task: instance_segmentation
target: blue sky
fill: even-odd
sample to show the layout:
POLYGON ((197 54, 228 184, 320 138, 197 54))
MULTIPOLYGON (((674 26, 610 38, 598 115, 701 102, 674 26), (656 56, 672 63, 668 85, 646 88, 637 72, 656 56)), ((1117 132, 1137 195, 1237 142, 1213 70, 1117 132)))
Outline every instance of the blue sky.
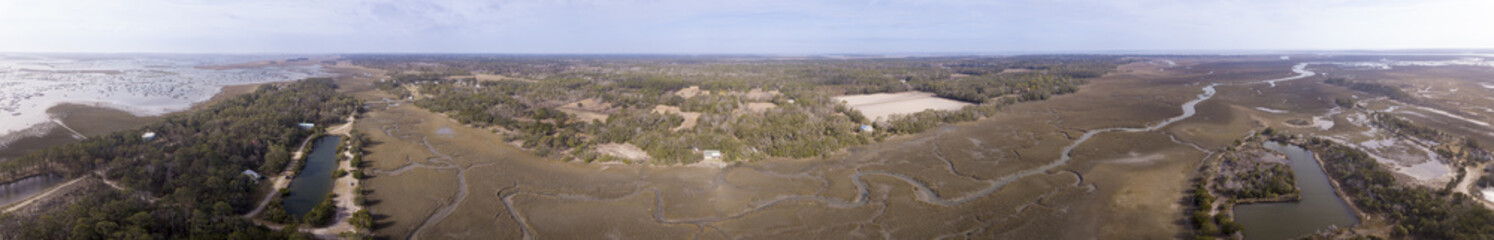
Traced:
POLYGON ((1375 0, 1209 0, 1187 1, 1135 0, 1061 0, 969 1, 897 0, 855 1, 822 0, 778 1, 731 0, 505 1, 447 0, 408 1, 403 0, 5 0, 0 5, 0 51, 9 52, 378 53, 397 52, 544 53, 744 53, 783 54, 850 53, 959 53, 1137 51, 1494 48, 1494 1, 1476 0, 1379 1, 1375 0))

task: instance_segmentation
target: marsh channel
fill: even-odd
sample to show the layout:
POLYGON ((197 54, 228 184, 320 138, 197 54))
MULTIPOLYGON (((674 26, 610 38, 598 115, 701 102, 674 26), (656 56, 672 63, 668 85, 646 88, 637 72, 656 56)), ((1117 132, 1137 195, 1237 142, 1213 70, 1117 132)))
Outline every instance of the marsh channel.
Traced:
POLYGON ((1288 157, 1297 185, 1301 191, 1301 201, 1270 203, 1244 204, 1234 207, 1235 220, 1243 224, 1245 239, 1256 240, 1274 240, 1295 238, 1334 226, 1347 227, 1357 223, 1357 218, 1345 201, 1336 194, 1324 171, 1309 150, 1299 147, 1271 141, 1262 144, 1268 149, 1284 154, 1288 157))

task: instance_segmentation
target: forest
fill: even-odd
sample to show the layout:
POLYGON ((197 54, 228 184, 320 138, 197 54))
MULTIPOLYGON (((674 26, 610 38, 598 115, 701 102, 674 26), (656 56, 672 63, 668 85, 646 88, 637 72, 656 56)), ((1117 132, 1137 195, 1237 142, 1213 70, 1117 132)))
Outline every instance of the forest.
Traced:
POLYGON ((1461 193, 1414 186, 1396 186, 1394 175, 1362 151, 1313 137, 1309 142, 1309 147, 1320 154, 1325 170, 1361 210, 1393 220, 1392 235, 1396 237, 1410 237, 1420 239, 1494 239, 1494 212, 1485 208, 1469 196, 1461 193))
POLYGON ((1046 56, 835 59, 816 58, 781 60, 727 56, 613 56, 594 58, 569 58, 562 56, 488 55, 351 55, 353 64, 387 70, 390 74, 375 86, 403 98, 413 99, 416 106, 444 114, 462 123, 503 133, 511 141, 542 156, 584 161, 632 161, 596 151, 597 146, 608 144, 631 144, 647 152, 649 164, 689 164, 701 160, 699 149, 723 150, 725 161, 753 161, 768 158, 799 158, 825 156, 843 148, 869 143, 893 135, 917 133, 941 124, 976 120, 996 113, 1003 105, 1044 99, 1054 95, 1072 93, 1089 78, 1100 76, 1129 60, 1110 56, 1046 56), (926 111, 874 122, 829 96, 924 91, 941 97, 977 104, 958 111, 926 111), (861 125, 871 125, 880 131, 858 132, 861 125), (596 114, 589 120, 581 114, 596 114))
POLYGON ((259 181, 241 173, 247 169, 276 173, 282 171, 289 157, 285 149, 298 145, 304 138, 320 129, 304 130, 296 125, 305 122, 323 126, 339 122, 358 111, 361 104, 350 96, 335 92, 337 87, 331 79, 315 78, 284 84, 267 84, 250 93, 215 103, 195 111, 169 115, 163 121, 138 129, 122 131, 40 151, 0 164, 0 171, 14 171, 39 166, 47 172, 72 177, 96 175, 118 182, 125 189, 100 191, 85 195, 65 209, 46 213, 35 221, 17 221, 14 216, 5 216, 7 222, 17 224, 2 231, 6 239, 148 239, 171 238, 230 239, 274 239, 306 237, 292 232, 271 232, 235 215, 252 209, 259 181), (158 133, 155 139, 141 139, 144 132, 158 133))
POLYGON ((1445 135, 1441 132, 1433 128, 1418 125, 1411 122, 1385 113, 1377 112, 1372 114, 1372 123, 1380 127, 1395 133, 1409 136, 1423 140, 1441 142, 1445 135))
POLYGON ((1355 90, 1373 94, 1377 94, 1386 96, 1394 100, 1411 103, 1415 102, 1415 99, 1411 96, 1398 88, 1381 84, 1358 82, 1341 78, 1329 78, 1323 83, 1345 87, 1355 90))
POLYGON ((1225 156, 1222 165, 1242 165, 1245 170, 1227 176, 1232 182, 1240 184, 1238 188, 1222 189, 1228 194, 1236 199, 1273 198, 1280 196, 1293 195, 1298 193, 1295 183, 1294 175, 1286 164, 1243 161, 1232 156, 1225 156))

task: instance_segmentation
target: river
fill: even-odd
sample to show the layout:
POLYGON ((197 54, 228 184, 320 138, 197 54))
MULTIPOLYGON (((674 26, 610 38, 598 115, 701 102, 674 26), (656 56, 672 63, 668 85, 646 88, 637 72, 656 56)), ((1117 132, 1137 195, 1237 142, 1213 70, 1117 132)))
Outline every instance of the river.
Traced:
POLYGON ((319 138, 315 143, 314 147, 306 159, 306 165, 294 179, 289 187, 290 195, 284 198, 282 202, 285 210, 292 215, 298 217, 302 216, 324 200, 333 188, 332 172, 337 168, 336 149, 341 138, 340 136, 332 135, 319 138))
POLYGON ((1244 204, 1235 207, 1235 220, 1245 226, 1244 232, 1246 239, 1257 240, 1268 240, 1291 239, 1315 232, 1332 226, 1347 227, 1357 223, 1357 218, 1345 201, 1336 194, 1325 173, 1310 151, 1297 146, 1285 145, 1275 142, 1267 142, 1262 144, 1268 149, 1286 154, 1302 196, 1299 202, 1244 204))

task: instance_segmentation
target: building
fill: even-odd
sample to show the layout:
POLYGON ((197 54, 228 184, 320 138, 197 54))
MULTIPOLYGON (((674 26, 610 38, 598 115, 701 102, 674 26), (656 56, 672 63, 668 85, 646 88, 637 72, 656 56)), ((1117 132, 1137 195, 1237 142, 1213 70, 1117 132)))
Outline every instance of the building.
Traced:
POLYGON ((257 181, 262 178, 262 176, 256 172, 252 170, 247 169, 242 172, 242 174, 248 176, 257 181))
POLYGON ((299 127, 305 130, 308 130, 313 128, 316 126, 312 123, 307 123, 303 122, 298 124, 299 127))
POLYGON ((862 132, 869 133, 874 131, 874 127, 870 125, 860 125, 862 126, 858 129, 862 132))
POLYGON ((156 136, 156 133, 152 132, 146 132, 140 137, 145 141, 149 141, 153 140, 156 136))
POLYGON ((718 150, 707 149, 702 151, 705 160, 717 160, 722 158, 722 151, 718 150))

